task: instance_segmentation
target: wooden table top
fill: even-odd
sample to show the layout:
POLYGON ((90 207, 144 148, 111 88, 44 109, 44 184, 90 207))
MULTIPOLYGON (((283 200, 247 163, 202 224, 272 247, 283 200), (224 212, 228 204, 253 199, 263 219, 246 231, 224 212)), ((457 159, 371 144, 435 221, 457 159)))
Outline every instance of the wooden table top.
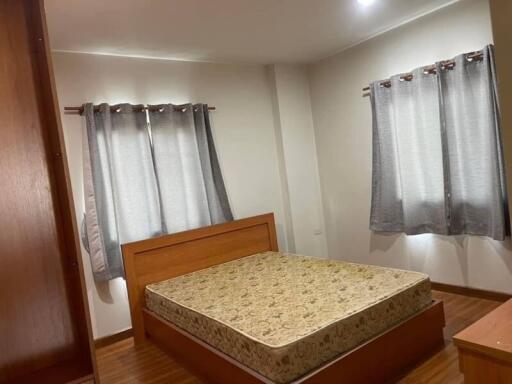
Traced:
POLYGON ((512 362, 512 298, 500 306, 453 337, 454 342, 457 347, 481 353, 488 356, 512 362))

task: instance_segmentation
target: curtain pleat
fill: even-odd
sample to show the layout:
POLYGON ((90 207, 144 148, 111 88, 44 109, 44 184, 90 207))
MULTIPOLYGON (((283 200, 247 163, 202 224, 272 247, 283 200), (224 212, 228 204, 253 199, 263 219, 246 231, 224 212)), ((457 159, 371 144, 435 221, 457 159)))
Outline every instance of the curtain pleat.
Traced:
POLYGON ((484 235, 502 240, 505 236, 504 197, 502 187, 504 176, 502 171, 499 130, 499 117, 495 93, 496 83, 493 77, 491 47, 483 49, 484 57, 482 61, 469 61, 462 55, 455 58, 456 67, 452 70, 438 70, 440 86, 443 101, 444 119, 446 130, 448 173, 450 184, 450 233, 455 234, 469 234, 484 235))
POLYGON ((112 279, 124 275, 120 244, 152 237, 162 233, 160 206, 156 181, 152 163, 150 142, 144 112, 134 112, 134 106, 127 104, 116 105, 113 112, 108 104, 99 105, 99 112, 94 112, 93 104, 86 104, 84 108, 87 126, 87 147, 84 151, 84 171, 86 210, 85 222, 86 233, 94 276, 99 281, 112 279))
POLYGON ((163 223, 168 232, 176 232, 223 222, 233 219, 212 138, 207 106, 202 104, 196 105, 189 104, 177 106, 170 104, 162 105, 150 106, 148 112, 152 135, 155 167, 162 204, 163 223))
POLYGON ((413 71, 413 80, 405 81, 398 75, 391 78, 391 87, 382 87, 378 81, 371 85, 373 117, 373 172, 370 228, 375 231, 404 232, 408 234, 430 233, 445 234, 470 234, 487 236, 501 240, 505 237, 507 225, 507 207, 500 134, 500 124, 492 46, 484 47, 484 60, 467 60, 466 55, 456 56, 453 69, 445 68, 442 62, 437 64, 437 75, 425 74, 421 68, 413 71))
POLYGON ((230 207, 226 189, 223 179, 212 133, 209 116, 208 105, 204 104, 196 104, 193 109, 195 129, 198 142, 198 148, 200 157, 207 197, 209 210, 212 223, 218 223, 233 220, 233 215, 230 207))

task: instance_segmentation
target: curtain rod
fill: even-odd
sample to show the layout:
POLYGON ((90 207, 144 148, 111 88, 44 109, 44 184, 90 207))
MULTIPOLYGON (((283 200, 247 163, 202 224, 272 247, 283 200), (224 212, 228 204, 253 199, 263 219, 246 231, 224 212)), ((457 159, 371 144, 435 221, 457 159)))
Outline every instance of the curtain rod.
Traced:
MULTIPOLYGON (((71 114, 82 115, 84 111, 84 107, 82 106, 80 107, 64 107, 64 110, 66 114, 71 114)), ((145 110, 155 111, 159 111, 161 109, 157 107, 156 106, 151 108, 150 108, 146 106, 141 106, 143 107, 137 107, 132 109, 136 112, 141 112, 145 110)), ((188 109, 185 107, 179 107, 177 106, 173 109, 176 111, 184 112, 188 109)), ((211 106, 209 106, 208 109, 210 111, 215 111, 217 107, 211 106)), ((111 111, 115 112, 119 110, 115 107, 111 107, 111 111)), ((99 111, 99 107, 95 106, 97 107, 94 107, 94 111, 99 111)))
MULTIPOLYGON (((465 54, 465 59, 471 62, 475 60, 478 61, 483 59, 483 51, 476 51, 465 54)), ((441 64, 441 69, 453 69, 456 64, 454 60, 445 60, 440 62, 441 64)), ((422 68, 424 74, 437 74, 437 69, 436 64, 432 64, 422 68)), ((410 81, 414 78, 412 73, 404 73, 400 78, 401 81, 410 81)), ((387 88, 391 87, 391 79, 381 81, 379 85, 387 88)), ((361 90, 364 92, 362 96, 365 97, 370 96, 370 86, 366 86, 361 90)))

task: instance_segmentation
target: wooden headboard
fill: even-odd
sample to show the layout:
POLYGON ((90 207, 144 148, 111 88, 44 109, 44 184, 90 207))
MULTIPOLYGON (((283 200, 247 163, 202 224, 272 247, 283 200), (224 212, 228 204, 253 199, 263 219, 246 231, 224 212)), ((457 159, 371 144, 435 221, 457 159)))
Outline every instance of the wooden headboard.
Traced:
POLYGON ((145 338, 142 310, 145 305, 145 299, 144 292, 146 285, 240 258, 260 252, 278 250, 277 240, 275 228, 274 215, 270 213, 220 224, 135 242, 122 245, 122 249, 134 336, 137 343, 145 338))

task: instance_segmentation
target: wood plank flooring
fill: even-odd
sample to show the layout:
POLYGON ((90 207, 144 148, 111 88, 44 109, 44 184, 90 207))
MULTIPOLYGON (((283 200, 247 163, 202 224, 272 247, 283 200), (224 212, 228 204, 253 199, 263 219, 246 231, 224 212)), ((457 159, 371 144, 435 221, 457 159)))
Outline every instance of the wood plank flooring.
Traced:
MULTIPOLYGON (((134 346, 133 339, 130 338, 97 350, 98 366, 101 384, 133 384, 137 383, 152 384, 198 384, 202 382, 155 346, 149 343, 139 346, 134 346)), ((463 378, 458 369, 457 351, 451 341, 451 337, 498 306, 499 302, 437 291, 433 291, 433 297, 444 301, 447 326, 445 330, 446 347, 423 362, 404 376, 398 382, 402 384, 440 383, 445 384, 463 384, 463 378)))

